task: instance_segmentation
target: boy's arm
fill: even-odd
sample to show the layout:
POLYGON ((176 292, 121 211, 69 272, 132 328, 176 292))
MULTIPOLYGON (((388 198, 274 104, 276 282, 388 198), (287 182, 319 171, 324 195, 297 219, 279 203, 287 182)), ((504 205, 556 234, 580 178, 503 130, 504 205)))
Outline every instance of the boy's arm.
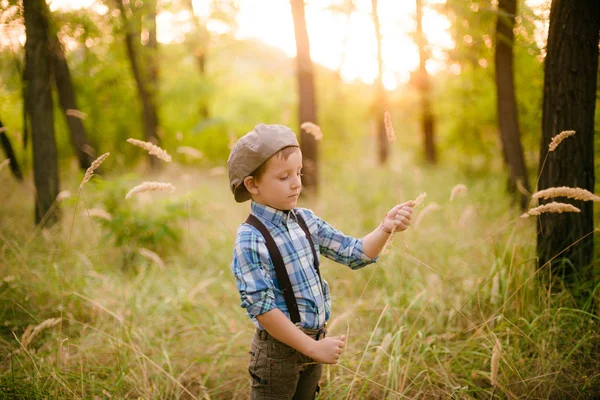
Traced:
POLYGON ((280 309, 276 308, 255 317, 259 322, 267 331, 272 337, 302 353, 319 363, 336 364, 345 343, 345 336, 327 338, 317 341, 308 336, 287 318, 280 309))
POLYGON ((371 258, 376 257, 385 245, 390 235, 396 232, 405 230, 409 227, 414 203, 413 201, 409 201, 402 204, 397 205, 388 212, 380 225, 372 232, 363 238, 362 248, 365 255, 371 258))

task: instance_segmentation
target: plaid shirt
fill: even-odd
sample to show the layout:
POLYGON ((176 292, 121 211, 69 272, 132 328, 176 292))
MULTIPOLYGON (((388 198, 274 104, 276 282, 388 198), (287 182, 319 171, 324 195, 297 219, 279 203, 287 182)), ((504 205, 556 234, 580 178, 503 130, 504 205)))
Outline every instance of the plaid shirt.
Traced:
MULTIPOLYGON (((300 214, 306 223, 315 245, 320 248, 316 255, 322 254, 328 258, 348 266, 353 269, 358 269, 376 261, 377 257, 371 259, 362 252, 362 240, 345 235, 316 216, 310 209, 298 208, 285 212, 252 201, 251 211, 267 228, 278 247, 284 261, 297 302, 301 321, 300 328, 321 329, 330 316, 331 300, 328 285, 324 278, 321 286, 314 265, 313 254, 306 236, 296 221, 296 214, 300 214)), ((232 268, 240 295, 241 307, 246 309, 253 322, 259 329, 263 329, 255 317, 277 307, 290 319, 289 313, 264 238, 258 230, 249 224, 243 223, 238 229, 233 259, 232 268)))

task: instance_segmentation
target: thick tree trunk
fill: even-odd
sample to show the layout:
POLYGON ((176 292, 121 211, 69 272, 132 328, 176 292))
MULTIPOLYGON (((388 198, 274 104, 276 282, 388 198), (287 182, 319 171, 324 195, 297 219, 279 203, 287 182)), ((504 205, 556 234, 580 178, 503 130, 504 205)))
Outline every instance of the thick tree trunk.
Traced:
POLYGON ((386 94, 383 82, 383 68, 382 49, 380 23, 378 15, 378 0, 371 0, 372 14, 377 46, 378 72, 375 85, 375 102, 373 108, 376 122, 378 151, 378 160, 381 165, 386 163, 389 155, 389 151, 386 130, 385 132, 384 113, 388 107, 386 94))
POLYGON ((517 190, 517 182, 520 181, 522 186, 529 192, 528 177, 521 143, 514 80, 514 67, 513 58, 514 35, 513 31, 517 7, 517 0, 499 0, 496 30, 495 63, 497 98, 497 108, 499 131, 504 158, 509 168, 510 182, 510 191, 519 197, 521 208, 525 210, 529 203, 528 195, 517 190))
POLYGON ((12 146, 8 137, 5 132, 5 127, 0 120, 0 142, 6 157, 9 161, 9 165, 12 173, 18 181, 22 181, 23 177, 17 160, 14 153, 12 146))
MULTIPOLYGON (((294 24, 297 52, 297 77, 299 92, 299 123, 310 122, 317 124, 316 104, 313 73, 313 67, 310 54, 309 40, 306 25, 304 9, 304 0, 291 0, 291 5, 294 24)), ((300 143, 303 156, 303 186, 309 195, 316 195, 318 187, 318 153, 317 142, 313 136, 301 128, 301 139, 300 143)))
POLYGON ((426 69, 426 63, 428 58, 427 53, 425 48, 427 44, 425 34, 424 36, 422 25, 422 0, 416 0, 417 43, 419 50, 419 58, 420 62, 417 82, 421 97, 421 116, 422 132, 424 151, 426 161, 432 164, 436 164, 437 158, 434 135, 434 120, 431 108, 430 81, 428 73, 426 69))
POLYGON ((55 81, 61 107, 64 113, 70 132, 70 141, 78 160, 79 166, 84 171, 88 169, 95 158, 94 151, 87 138, 86 130, 80 117, 67 112, 67 110, 78 110, 75 94, 69 69, 63 49, 55 33, 50 33, 50 48, 55 81))
MULTIPOLYGON (((139 36, 139 31, 137 34, 131 29, 124 5, 122 0, 117 0, 117 4, 121 13, 123 19, 125 34, 125 41, 127 53, 135 80, 139 97, 142 104, 144 131, 144 136, 146 141, 159 145, 159 139, 157 134, 158 128, 158 119, 155 101, 155 95, 157 88, 157 56, 155 52, 150 65, 148 67, 148 71, 145 75, 138 60, 138 49, 136 49, 136 40, 139 36), (149 85, 145 84, 148 79, 149 85)), ((154 10, 151 15, 153 27, 149 31, 148 44, 151 52, 156 50, 156 3, 153 1, 154 10)), ((157 158, 149 155, 148 159, 151 167, 153 168, 157 167, 157 158)))
POLYGON ((37 224, 50 225, 58 221, 59 215, 58 208, 54 203, 59 191, 59 185, 57 155, 54 133, 54 125, 50 57, 48 37, 48 16, 45 0, 23 0, 24 15, 27 38, 25 48, 27 84, 27 96, 28 112, 31 122, 33 149, 34 182, 36 190, 35 203, 35 220, 37 224))
MULTIPOLYGON (((597 83, 599 33, 600 29, 600 2, 585 0, 553 0, 551 8, 545 71, 542 132, 540 155, 540 189, 558 186, 580 187, 593 192, 595 183, 594 164, 594 119, 597 83), (548 151, 552 137, 565 130, 574 130, 577 134, 566 139, 552 153, 548 151)), ((567 282, 591 281, 590 266, 593 253, 593 203, 562 198, 558 201, 568 202, 581 209, 581 213, 543 214, 539 217, 537 248, 540 268, 545 267, 544 271, 564 277, 567 282), (550 261, 551 267, 546 266, 550 261)))

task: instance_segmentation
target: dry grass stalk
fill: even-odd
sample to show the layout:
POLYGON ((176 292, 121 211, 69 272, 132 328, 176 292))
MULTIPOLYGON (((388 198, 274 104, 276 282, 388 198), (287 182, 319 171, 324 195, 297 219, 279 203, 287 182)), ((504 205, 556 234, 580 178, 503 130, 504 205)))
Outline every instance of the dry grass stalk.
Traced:
POLYGON ((152 261, 157 264, 160 268, 161 269, 165 269, 165 265, 163 261, 158 254, 148 249, 144 248, 140 248, 138 251, 140 255, 152 261))
POLYGON ((463 184, 457 184, 452 188, 450 197, 450 201, 453 201, 454 198, 462 195, 466 193, 467 191, 467 187, 463 184))
POLYGON ((84 184, 88 182, 94 174, 94 172, 100 165, 110 154, 111 153, 107 152, 96 159, 86 171, 86 172, 82 181, 80 185, 80 190, 83 188, 84 184))
POLYGON ((1 171, 10 163, 10 159, 6 159, 0 163, 0 171, 1 171))
POLYGON ((491 363, 491 368, 490 381, 492 386, 496 386, 498 383, 498 377, 499 365, 502 348, 499 340, 497 338, 492 352, 491 363))
POLYGON ((303 122, 300 127, 315 138, 317 141, 322 139, 323 138, 323 134, 320 127, 316 124, 312 122, 303 122))
POLYGON ((55 201, 58 202, 71 197, 72 195, 72 193, 68 190, 61 190, 56 197, 55 201))
POLYGON ((171 156, 164 150, 158 146, 152 143, 138 140, 137 139, 129 138, 127 142, 132 144, 145 150, 151 155, 153 155, 160 159, 161 159, 167 162, 171 162, 172 160, 171 156))
POLYGON ((177 152, 191 157, 192 158, 198 159, 203 157, 203 153, 200 151, 192 147, 186 146, 181 146, 177 148, 177 152))
POLYGON ((44 329, 49 328, 55 326, 62 321, 62 318, 51 318, 44 321, 38 325, 34 327, 30 325, 23 334, 21 338, 21 344, 26 350, 28 347, 39 333, 44 329))
POLYGON ((422 192, 414 201, 414 206, 412 206, 416 208, 423 200, 424 200, 426 196, 426 192, 422 192))
POLYGON ((543 213, 553 213, 574 212, 578 212, 582 211, 580 209, 570 204, 564 203, 554 202, 546 204, 536 207, 521 215, 521 218, 526 218, 533 215, 539 215, 543 213))
POLYGON ((563 140, 577 133, 573 130, 566 130, 568 131, 563 131, 553 137, 550 144, 549 145, 549 150, 550 152, 554 151, 563 140))
POLYGON ((574 199, 579 200, 588 201, 592 201, 596 202, 600 201, 600 197, 584 189, 567 187, 563 186, 564 187, 553 187, 538 191, 531 196, 534 198, 544 198, 546 199, 554 197, 565 197, 574 199))
POLYGON ((68 109, 64 112, 67 116, 71 116, 82 120, 87 118, 87 114, 79 110, 73 109, 68 109))
POLYGON ((420 224, 425 215, 426 215, 431 212, 437 210, 441 208, 437 203, 433 202, 431 202, 420 212, 414 225, 416 227, 420 224))
POLYGON ((385 111, 384 116, 384 121, 385 129, 387 137, 390 142, 394 142, 395 140, 395 132, 392 124, 391 117, 388 111, 385 111))
POLYGON ((499 288, 500 284, 499 279, 499 273, 496 273, 493 278, 492 280, 492 284, 490 296, 490 302, 493 304, 497 304, 499 296, 499 288))
POLYGON ((517 178, 516 181, 516 187, 519 192, 526 196, 530 196, 530 192, 524 187, 523 182, 523 178, 517 178))
POLYGON ((104 210, 99 208, 92 208, 82 213, 83 216, 96 217, 104 219, 110 221, 113 219, 111 214, 104 210))
POLYGON ((156 191, 162 191, 171 193, 176 189, 171 183, 153 182, 143 182, 142 184, 138 185, 133 188, 127 193, 126 198, 127 199, 134 195, 145 192, 156 191))

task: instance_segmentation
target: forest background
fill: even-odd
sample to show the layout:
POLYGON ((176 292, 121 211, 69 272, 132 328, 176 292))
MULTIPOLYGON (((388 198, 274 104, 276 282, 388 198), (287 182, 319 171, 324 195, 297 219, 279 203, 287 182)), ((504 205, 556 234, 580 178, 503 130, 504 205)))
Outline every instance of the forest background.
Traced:
MULTIPOLYGON (((254 328, 242 308, 230 267, 236 229, 248 213, 248 204, 236 204, 228 188, 226 162, 232 143, 259 122, 287 124, 299 134, 309 166, 306 196, 299 201, 345 233, 359 237, 373 229, 392 205, 427 193, 408 231, 398 234, 377 264, 355 272, 325 260, 322 271, 332 288, 331 335, 346 334, 350 341, 339 364, 325 367, 320 398, 490 397, 501 398, 591 397, 600 393, 598 245, 586 231, 585 266, 561 254, 579 244, 582 234, 563 246, 550 245, 552 257, 543 258, 536 234, 542 219, 521 217, 538 204, 531 194, 554 181, 541 173, 555 170, 577 171, 583 159, 571 149, 571 142, 598 148, 599 113, 592 110, 593 128, 566 138, 555 159, 543 150, 557 133, 542 128, 550 1, 410 1, 411 7, 394 7, 385 1, 284 1, 288 18, 260 1, 100 1, 43 3, 0 0, 0 131, 7 160, 0 166, 0 322, 0 394, 9 398, 246 398, 248 393, 247 350, 254 328), (54 120, 42 120, 24 99, 34 85, 27 81, 26 24, 28 6, 47 17, 48 76, 41 78, 54 120), (499 95, 507 85, 499 84, 497 43, 508 43, 512 60, 508 71, 514 78, 514 112, 525 175, 516 174, 498 116, 499 95), (248 8, 277 20, 284 37, 294 31, 299 56, 278 41, 244 35, 241 16, 248 8), (337 58, 307 61, 308 50, 329 39, 324 15, 339 20, 337 58), (55 166, 36 167, 36 131, 55 141, 55 166), (157 143, 173 158, 168 163, 127 142, 131 138, 157 143), (174 192, 125 194, 145 180, 174 185, 174 192), (110 152, 92 177, 86 172, 95 158, 110 152), (52 182, 45 207, 38 182, 52 182), (319 140, 302 123, 314 122, 323 135, 319 140), (396 132, 393 141, 386 134, 384 113, 396 132), (500 36, 503 16, 514 35, 500 36), (561 259, 560 267, 550 268, 547 260, 561 259), (397 24, 406 24, 402 35, 393 30, 397 24), (371 32, 357 21, 368 21, 371 32)), ((590 207, 582 212, 598 224, 598 212, 590 207)))

